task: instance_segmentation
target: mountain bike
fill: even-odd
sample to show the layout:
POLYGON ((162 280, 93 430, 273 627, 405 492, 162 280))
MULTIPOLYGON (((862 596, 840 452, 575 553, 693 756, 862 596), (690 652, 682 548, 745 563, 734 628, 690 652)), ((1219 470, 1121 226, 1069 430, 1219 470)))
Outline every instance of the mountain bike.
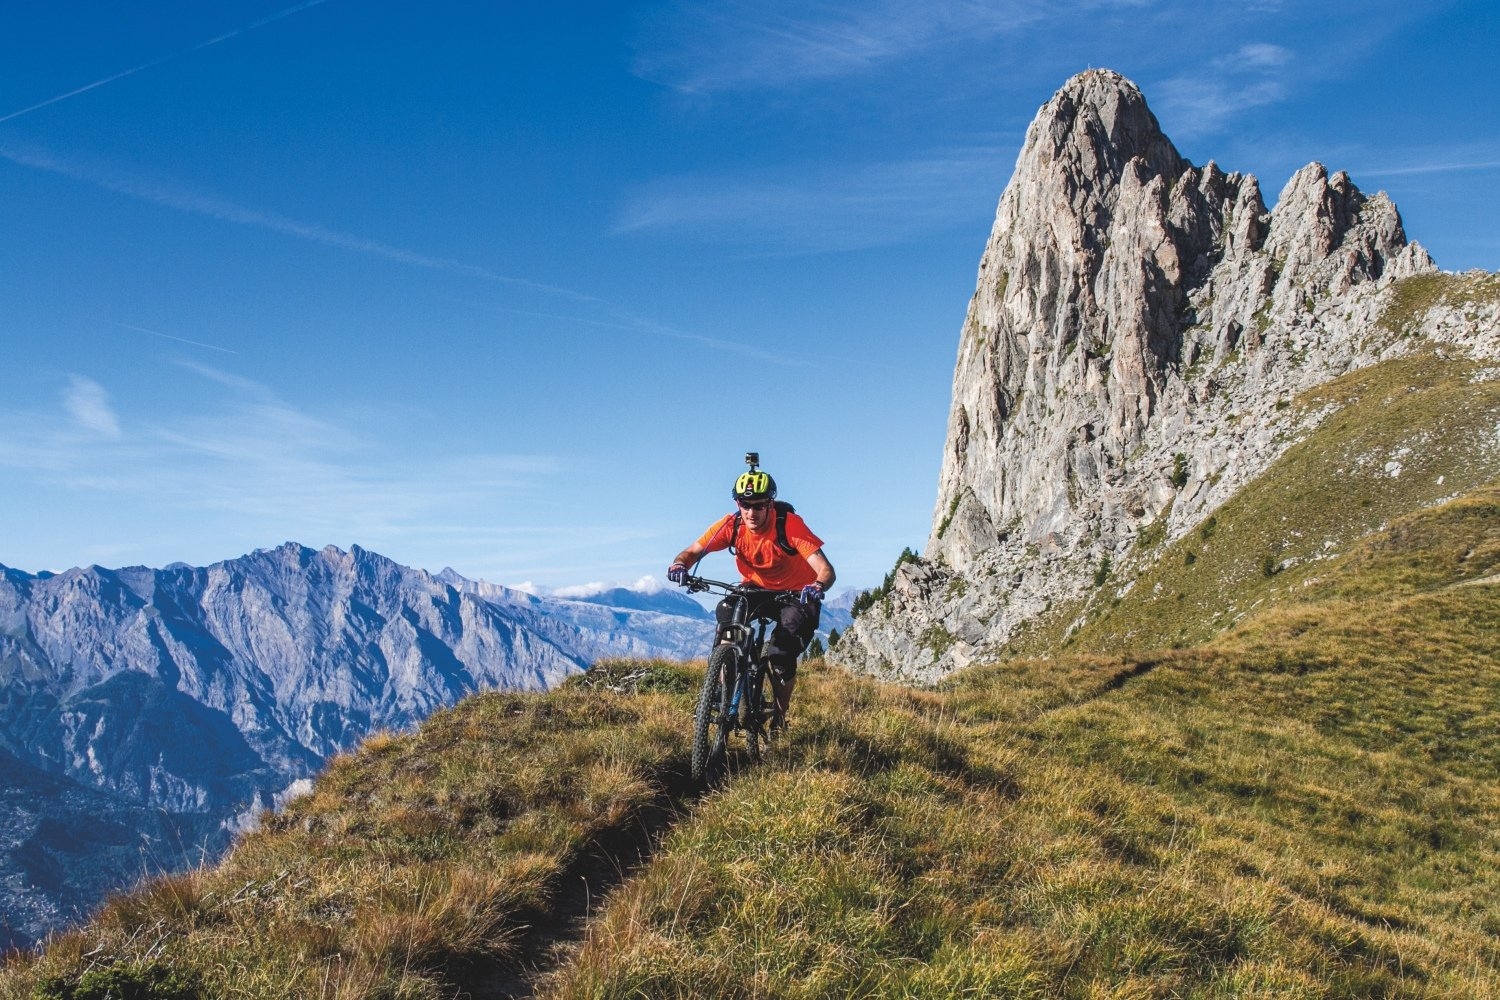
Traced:
POLYGON ((696 711, 692 750, 692 775, 695 782, 703 783, 721 768, 725 760, 730 733, 743 731, 750 760, 758 762, 763 748, 785 721, 766 689, 767 676, 774 668, 762 654, 769 630, 775 627, 774 609, 801 600, 797 591, 770 591, 691 576, 684 584, 688 591, 720 593, 730 601, 731 619, 720 627, 708 663, 696 711), (750 596, 775 595, 772 602, 761 603, 761 614, 752 619, 749 612, 750 596))

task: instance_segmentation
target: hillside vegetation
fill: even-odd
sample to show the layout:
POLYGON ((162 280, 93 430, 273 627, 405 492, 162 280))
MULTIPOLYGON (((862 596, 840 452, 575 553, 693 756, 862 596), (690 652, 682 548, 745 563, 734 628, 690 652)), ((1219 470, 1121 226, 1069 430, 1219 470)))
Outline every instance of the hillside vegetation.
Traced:
MULTIPOLYGON (((1008 655, 1036 654, 1057 649, 1096 653, 1203 643, 1264 606, 1291 599, 1325 579, 1334 560, 1405 513, 1466 494, 1500 478, 1500 369, 1430 347, 1414 355, 1355 371, 1303 395, 1292 404, 1304 415, 1322 414, 1318 427, 1287 450, 1275 464, 1187 534, 1169 543, 1147 526, 1134 554, 1104 580, 1088 600, 1060 607, 1040 619, 1007 647, 1008 655)), ((1452 581, 1474 571, 1474 563, 1452 565, 1452 581)))
POLYGON ((308 795, 242 842, 218 868, 158 880, 110 902, 86 928, 55 939, 42 957, 17 956, 0 976, 0 997, 850 997, 1500 997, 1500 585, 1500 489, 1490 485, 1389 525, 1206 644, 1137 655, 1016 659, 962 673, 937 690, 900 688, 809 665, 790 734, 759 767, 738 766, 720 787, 701 795, 684 782, 690 713, 700 664, 607 664, 547 695, 484 695, 434 717, 415 734, 378 736, 334 764, 308 795))

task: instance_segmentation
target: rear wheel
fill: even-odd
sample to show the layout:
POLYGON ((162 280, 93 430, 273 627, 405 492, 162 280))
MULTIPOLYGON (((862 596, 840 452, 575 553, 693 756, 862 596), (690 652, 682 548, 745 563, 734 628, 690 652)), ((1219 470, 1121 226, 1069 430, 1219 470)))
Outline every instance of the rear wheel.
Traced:
POLYGON ((747 748, 752 761, 757 762, 761 759, 762 748, 770 744, 768 727, 772 714, 774 701, 768 698, 768 664, 762 660, 751 667, 752 675, 744 702, 744 728, 746 732, 747 748))
POLYGON ((777 682, 782 675, 767 663, 765 691, 762 696, 762 703, 765 708, 764 715, 767 721, 766 740, 768 746, 785 733, 785 718, 780 709, 776 698, 777 682))
POLYGON ((696 712, 691 766, 694 782, 703 783, 723 764, 729 731, 735 722, 728 712, 729 701, 738 669, 739 649, 730 645, 723 645, 716 648, 710 656, 696 712))

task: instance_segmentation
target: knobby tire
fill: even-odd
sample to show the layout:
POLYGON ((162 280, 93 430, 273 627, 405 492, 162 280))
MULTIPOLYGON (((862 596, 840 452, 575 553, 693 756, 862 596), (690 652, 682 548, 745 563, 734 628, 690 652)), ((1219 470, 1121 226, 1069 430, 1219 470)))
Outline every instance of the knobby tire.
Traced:
POLYGON ((693 780, 702 785, 723 764, 729 732, 734 722, 728 711, 738 668, 737 660, 739 651, 733 646, 724 645, 715 649, 709 658, 696 712, 691 764, 693 780))

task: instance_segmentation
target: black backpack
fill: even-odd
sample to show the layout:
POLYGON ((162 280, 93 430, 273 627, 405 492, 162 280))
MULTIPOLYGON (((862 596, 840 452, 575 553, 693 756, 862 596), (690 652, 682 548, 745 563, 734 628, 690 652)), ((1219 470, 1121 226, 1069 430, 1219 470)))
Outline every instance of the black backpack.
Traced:
MULTIPOLYGON (((789 502, 778 500, 773 503, 776 509, 776 539, 778 547, 790 555, 797 555, 797 550, 788 540, 786 532, 786 515, 795 512, 794 506, 789 502)), ((730 553, 737 555, 736 543, 743 519, 743 513, 737 509, 735 513, 732 531, 728 549, 730 553)))

